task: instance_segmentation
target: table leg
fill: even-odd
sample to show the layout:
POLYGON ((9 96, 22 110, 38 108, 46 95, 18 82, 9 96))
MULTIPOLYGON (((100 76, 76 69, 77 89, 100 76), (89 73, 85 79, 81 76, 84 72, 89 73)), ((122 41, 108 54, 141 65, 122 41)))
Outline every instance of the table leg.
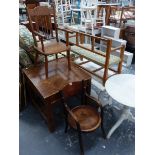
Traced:
MULTIPOLYGON (((110 105, 110 98, 108 98, 108 102, 105 101, 100 99, 101 93, 106 93, 106 91, 105 90, 101 90, 98 95, 98 101, 101 102, 102 106, 105 107, 106 105, 110 105)), ((111 105, 112 103, 112 97, 111 99, 111 105)))
POLYGON ((128 116, 128 120, 132 121, 130 122, 135 122, 135 117, 132 115, 131 111, 129 111, 128 116))
POLYGON ((120 126, 123 121, 127 119, 131 120, 131 118, 134 119, 130 111, 129 107, 124 106, 122 114, 119 119, 110 130, 108 133, 107 138, 108 139, 109 139, 115 130, 120 126))
POLYGON ((55 128, 55 125, 53 111, 53 107, 51 103, 47 103, 45 110, 46 108, 45 113, 46 111, 46 117, 48 128, 50 132, 54 132, 55 128))

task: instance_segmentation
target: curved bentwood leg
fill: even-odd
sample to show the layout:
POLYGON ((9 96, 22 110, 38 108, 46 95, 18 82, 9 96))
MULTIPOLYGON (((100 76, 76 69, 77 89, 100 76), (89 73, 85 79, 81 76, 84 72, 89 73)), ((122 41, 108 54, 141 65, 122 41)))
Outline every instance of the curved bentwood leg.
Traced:
POLYGON ((113 133, 121 124, 124 120, 128 119, 132 121, 133 122, 134 122, 134 118, 131 112, 130 113, 130 108, 126 106, 124 106, 122 114, 119 119, 110 130, 108 133, 107 138, 108 140, 110 138, 113 133))

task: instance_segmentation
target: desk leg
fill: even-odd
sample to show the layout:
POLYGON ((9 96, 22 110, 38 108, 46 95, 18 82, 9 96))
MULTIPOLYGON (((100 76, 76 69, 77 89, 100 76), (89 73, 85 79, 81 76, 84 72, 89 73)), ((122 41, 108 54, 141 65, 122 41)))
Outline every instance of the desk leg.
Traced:
POLYGON ((26 82, 25 77, 23 72, 22 75, 22 79, 23 81, 22 80, 23 84, 24 97, 24 106, 28 105, 27 104, 27 100, 26 87, 26 82))
POLYGON ((53 111, 53 107, 51 103, 47 103, 46 110, 45 109, 46 113, 46 116, 48 128, 50 132, 54 132, 55 128, 55 125, 53 111))
POLYGON ((124 106, 124 108, 122 114, 119 119, 110 130, 108 133, 107 138, 108 139, 109 139, 115 130, 120 126, 123 121, 127 119, 132 120, 134 119, 130 111, 129 107, 124 106))

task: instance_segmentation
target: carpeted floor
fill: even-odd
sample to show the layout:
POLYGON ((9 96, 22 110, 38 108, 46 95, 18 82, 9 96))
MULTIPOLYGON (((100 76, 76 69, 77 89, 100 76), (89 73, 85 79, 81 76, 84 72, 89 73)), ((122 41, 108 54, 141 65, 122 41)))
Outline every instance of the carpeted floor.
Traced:
MULTIPOLYGON (((55 113, 57 130, 53 133, 50 133, 45 122, 36 109, 32 105, 28 105, 25 110, 20 113, 19 120, 19 149, 20 155, 79 155, 80 153, 78 140, 77 133, 72 129, 68 129, 68 133, 64 133, 64 119, 62 113, 61 108, 55 107, 55 113)), ((110 139, 106 140, 102 138, 102 134, 100 128, 94 132, 85 134, 82 134, 83 138, 85 154, 86 155, 134 155, 135 149, 135 124, 127 120, 123 122, 119 128, 114 132, 110 139)), ((120 106, 116 101, 113 101, 113 106, 108 106, 105 110, 104 125, 106 134, 112 126, 117 120, 121 113, 121 111, 115 108, 114 109, 114 105, 120 106)), ((123 73, 135 74, 134 64, 129 68, 123 68, 123 73)), ((108 98, 108 94, 104 91, 100 100, 105 100, 108 98)), ((92 85, 92 90, 97 94, 100 90, 94 85, 92 85)), ((72 98, 74 103, 78 102, 77 99, 72 98)), ((132 109, 133 114, 135 109, 132 109)))

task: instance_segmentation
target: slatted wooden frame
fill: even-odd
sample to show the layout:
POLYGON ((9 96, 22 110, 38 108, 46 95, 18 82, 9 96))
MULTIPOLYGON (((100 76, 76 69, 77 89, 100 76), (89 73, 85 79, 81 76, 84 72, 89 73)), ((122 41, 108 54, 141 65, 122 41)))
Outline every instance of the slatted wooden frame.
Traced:
MULTIPOLYGON (((113 48, 112 47, 112 40, 108 38, 104 37, 99 37, 88 34, 81 32, 71 31, 76 34, 75 35, 71 37, 76 37, 76 43, 70 41, 69 43, 73 45, 75 45, 81 48, 94 53, 101 56, 105 57, 105 63, 104 65, 100 63, 89 58, 79 54, 80 56, 86 58, 88 61, 83 62, 78 64, 77 65, 83 69, 96 76, 101 79, 102 79, 104 85, 108 77, 108 70, 110 70, 114 72, 116 74, 120 74, 122 70, 122 65, 124 57, 125 46, 123 45, 113 48), (120 50, 120 61, 118 65, 117 70, 115 70, 109 66, 109 61, 111 52, 116 50, 120 50), (106 54, 102 54, 95 50, 95 43, 98 39, 99 43, 101 40, 106 46, 106 54), (101 66, 101 67, 92 71, 89 70, 84 67, 80 66, 83 64, 88 63, 88 62, 92 62, 96 63, 101 66), (89 37, 91 41, 91 49, 86 47, 80 45, 84 43, 84 39, 85 37, 89 37), (103 77, 99 76, 96 72, 104 68, 104 72, 103 77)), ((73 52, 75 51, 70 50, 73 52)))

